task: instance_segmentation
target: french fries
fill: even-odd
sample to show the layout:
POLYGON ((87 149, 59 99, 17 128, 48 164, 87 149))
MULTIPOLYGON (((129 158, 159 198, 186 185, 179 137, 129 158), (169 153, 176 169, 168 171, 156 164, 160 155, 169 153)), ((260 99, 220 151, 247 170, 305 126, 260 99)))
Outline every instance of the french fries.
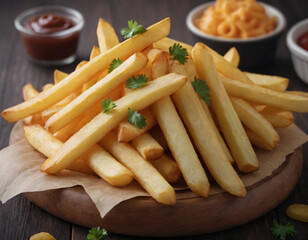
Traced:
POLYGON ((138 53, 133 55, 117 68, 109 74, 103 79, 97 83, 92 87, 78 96, 77 98, 54 115, 46 122, 46 127, 49 131, 53 133, 57 131, 63 127, 76 117, 80 115, 86 110, 93 105, 104 96, 108 94, 129 77, 144 67, 147 62, 146 58, 142 53, 138 53))
POLYGON ((169 184, 149 162, 145 160, 138 154, 134 148, 127 143, 121 143, 117 142, 117 138, 115 132, 109 132, 99 143, 110 152, 123 164, 133 172, 136 179, 145 190, 155 199, 159 202, 168 205, 172 205, 176 203, 175 191, 169 184))
POLYGON ((136 138, 131 142, 132 145, 144 159, 150 161, 155 160, 162 156, 162 155, 164 152, 164 150, 154 138, 148 133, 144 133, 136 138))
POLYGON ((221 79, 226 90, 228 94, 245 99, 246 100, 261 104, 263 104, 285 110, 289 111, 302 112, 308 112, 308 97, 294 94, 283 93, 251 84, 241 82, 232 80, 222 76, 221 79))
MULTIPOLYGON (((196 64, 198 74, 200 78, 205 80, 211 90, 211 102, 221 129, 229 147, 232 155, 240 171, 247 172, 256 171, 259 167, 258 160, 240 121, 235 111, 217 72, 213 63, 209 50, 201 43, 197 43, 194 47, 192 53, 193 58, 196 64)), ((237 83, 239 81, 232 81, 237 83)))
POLYGON ((100 18, 98 23, 97 30, 97 35, 100 52, 104 52, 117 45, 118 43, 119 45, 119 41, 114 29, 108 22, 101 18, 100 18))
POLYGON ((161 21, 149 27, 146 32, 137 35, 119 44, 100 55, 73 73, 51 88, 41 93, 33 99, 4 110, 1 114, 3 118, 10 122, 15 122, 26 117, 43 110, 46 108, 59 101, 72 92, 79 88, 92 77, 96 75, 102 69, 107 68, 114 58, 125 59, 135 52, 144 48, 154 42, 168 35, 170 31, 170 18, 166 18, 161 21))
POLYGON ((287 127, 295 121, 291 111, 308 112, 308 93, 296 91, 286 91, 289 80, 282 77, 243 72, 238 68, 240 57, 236 49, 232 47, 223 57, 202 43, 197 43, 194 47, 166 37, 170 31, 170 19, 166 18, 127 40, 120 43, 113 27, 103 19, 98 20, 97 35, 99 47, 93 47, 88 61, 81 61, 70 75, 58 70, 54 70, 54 84, 47 83, 40 94, 30 83, 23 87, 24 102, 4 110, 1 115, 8 121, 17 121, 23 118, 25 137, 32 146, 48 158, 41 166, 41 172, 55 174, 64 169, 70 169, 87 174, 96 174, 113 186, 120 187, 127 185, 134 179, 159 203, 173 205, 176 201, 175 191, 169 183, 176 183, 182 176, 190 190, 199 195, 205 197, 209 196, 210 184, 205 172, 209 171, 218 185, 231 194, 240 197, 246 197, 246 189, 241 179, 232 166, 234 161, 241 172, 256 171, 259 167, 258 160, 251 144, 264 150, 271 151, 279 141, 279 136, 274 128, 287 127), (194 148, 196 148, 204 163, 203 167, 194 148), (135 85, 136 89, 128 88, 133 79, 135 85), (127 84, 123 82, 133 75, 127 84), (109 64, 113 69, 110 73, 109 64))
POLYGON ((117 108, 107 114, 101 113, 68 140, 64 144, 62 148, 49 158, 45 162, 42 166, 41 170, 48 173, 56 173, 63 169, 67 166, 83 153, 91 146, 97 142, 106 134, 111 130, 116 127, 117 124, 128 116, 128 108, 139 110, 144 108, 150 105, 154 102, 163 97, 169 95, 175 91, 185 83, 186 77, 176 74, 168 74, 149 83, 145 87, 137 89, 126 95, 115 102, 117 108))
POLYGON ((238 98, 232 97, 230 97, 231 101, 238 116, 242 123, 259 136, 263 141, 267 145, 272 149, 275 147, 278 142, 279 142, 280 138, 278 134, 273 127, 270 122, 267 121, 260 113, 247 103, 243 100, 238 98))

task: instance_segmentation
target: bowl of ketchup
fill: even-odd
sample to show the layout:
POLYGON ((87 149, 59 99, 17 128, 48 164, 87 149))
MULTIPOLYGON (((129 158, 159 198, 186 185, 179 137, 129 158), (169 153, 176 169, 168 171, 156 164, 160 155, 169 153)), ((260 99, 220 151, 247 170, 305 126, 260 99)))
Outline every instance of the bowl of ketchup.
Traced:
POLYGON ((287 45, 290 51, 293 64, 295 71, 301 80, 308 84, 308 19, 305 19, 294 25, 290 30, 287 35, 287 45))
POLYGON ((23 12, 16 18, 14 23, 16 28, 19 32, 27 54, 30 59, 37 63, 45 65, 62 65, 71 63, 75 60, 79 37, 84 24, 83 16, 77 10, 62 6, 44 6, 30 9, 23 12))

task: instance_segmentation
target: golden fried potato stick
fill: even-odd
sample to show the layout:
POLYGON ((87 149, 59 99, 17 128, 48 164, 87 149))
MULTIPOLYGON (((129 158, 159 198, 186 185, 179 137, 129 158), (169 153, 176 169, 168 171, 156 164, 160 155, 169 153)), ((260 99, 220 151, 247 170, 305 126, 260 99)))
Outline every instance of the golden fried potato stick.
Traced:
POLYGON ((43 110, 48 107, 59 101, 72 92, 79 88, 102 70, 107 68, 114 58, 125 59, 136 52, 143 49, 154 42, 168 35, 170 31, 170 18, 166 18, 161 21, 147 28, 146 32, 136 35, 131 38, 126 40, 98 56, 78 70, 74 72, 57 84, 30 100, 4 110, 2 113, 3 118, 10 122, 15 122, 26 117, 43 110))
MULTIPOLYGON (((201 97, 197 97, 199 98, 200 105, 198 102, 198 108, 201 105, 204 112, 211 126, 215 133, 216 137, 217 137, 224 152, 229 161, 233 164, 234 162, 230 152, 223 139, 215 124, 211 114, 208 108, 207 103, 202 100, 201 97)), ((169 66, 169 71, 185 75, 187 75, 191 82, 192 81, 193 81, 196 75, 192 76, 192 73, 197 73, 193 70, 191 70, 190 74, 187 73, 186 69, 192 68, 192 65, 191 67, 187 67, 181 64, 177 61, 172 61, 171 59, 169 66)), ((194 64, 192 60, 191 61, 187 60, 189 61, 184 65, 190 65, 194 64)), ((194 91, 185 92, 191 96, 193 92, 194 94, 194 91)), ((202 110, 197 114, 203 115, 202 110)), ((187 104, 191 102, 189 99, 185 99, 188 101, 187 104)), ((181 96, 178 96, 180 101, 182 100, 180 100, 181 96)), ((187 115, 187 114, 183 112, 182 114, 187 115)), ((193 132, 193 129, 189 130, 193 132)), ((189 105, 186 107, 190 108, 189 105)), ((192 97, 195 99, 195 96, 192 97)), ((186 125, 189 123, 185 123, 186 125)), ((195 115, 194 113, 192 116, 195 115)), ((186 89, 187 91, 187 86, 186 89)), ((180 102, 178 103, 181 104, 180 102)), ((191 110, 193 109, 188 109, 191 110)))
POLYGON ((255 85, 270 89, 275 90, 273 91, 284 92, 287 88, 289 83, 289 79, 284 77, 267 75, 254 73, 244 72, 246 75, 255 85))
POLYGON ((115 132, 112 131, 106 135, 99 143, 117 159, 124 165, 133 172, 135 178, 140 184, 149 194, 153 198, 160 203, 168 205, 173 205, 176 201, 175 191, 171 186, 151 164, 151 163, 143 159, 138 153, 130 144, 126 143, 119 143, 115 132))
MULTIPOLYGON (((211 101, 212 105, 221 129, 234 159, 240 171, 245 172, 250 172, 258 169, 259 165, 258 160, 240 121, 235 111, 214 65, 210 52, 205 45, 198 43, 194 47, 192 53, 193 58, 196 64, 198 74, 201 79, 206 81, 210 89, 211 101)), ((243 83, 238 81, 229 80, 238 83, 243 83)))
POLYGON ((119 44, 119 41, 114 29, 111 24, 110 24, 106 21, 104 19, 100 18, 98 23, 97 30, 96 30, 98 42, 100 50, 102 53, 119 44))
POLYGON ((245 131, 251 143, 255 146, 259 148, 264 150, 271 151, 273 148, 273 146, 268 144, 264 141, 254 132, 248 128, 244 126, 245 131))
MULTIPOLYGON (((94 174, 94 172, 103 179, 110 184, 114 186, 124 186, 128 184, 132 181, 133 177, 132 173, 115 159, 107 152, 98 145, 95 145, 91 147, 89 151, 82 155, 82 158, 78 158, 73 162, 69 165, 68 169, 81 172, 88 174, 94 174)), ((62 147, 63 143, 59 140, 53 136, 46 130, 42 127, 38 125, 31 125, 33 126, 24 127, 25 136, 27 140, 31 145, 45 156, 49 157, 62 147)))
POLYGON ((151 129, 150 128, 150 133, 155 140, 162 146, 165 151, 168 151, 169 149, 168 144, 159 126, 157 125, 155 126, 151 129))
POLYGON ((268 121, 254 108, 245 101, 245 100, 238 98, 230 96, 230 99, 237 114, 242 123, 251 130, 263 140, 267 145, 271 146, 272 149, 276 146, 280 139, 280 138, 278 134, 269 121, 268 121))
POLYGON ((294 121, 294 117, 292 112, 275 108, 267 106, 266 107, 260 110, 259 113, 271 123, 274 128, 284 128, 290 126, 294 121))
POLYGON ((22 90, 23 94, 23 97, 25 101, 27 101, 38 95, 39 93, 33 86, 33 85, 29 83, 25 85, 22 90))
POLYGON ((152 161, 157 159, 161 157, 164 152, 164 150, 162 146, 147 132, 143 134, 134 139, 131 143, 132 145, 137 151, 145 160, 152 161))
POLYGON ((53 173, 57 173, 67 166, 79 156, 86 151, 106 134, 117 126, 119 122, 128 117, 129 112, 128 108, 135 110, 140 110, 145 108, 164 96, 170 95, 186 82, 186 77, 178 74, 169 74, 150 82, 145 86, 135 90, 114 102, 118 106, 107 113, 100 113, 90 122, 81 129, 68 140, 64 144, 62 148, 44 162, 41 168, 42 172, 53 173))
POLYGON ((173 94, 172 98, 180 115, 194 142, 200 153, 205 164, 213 177, 220 186, 229 193, 239 197, 246 197, 246 190, 243 183, 233 168, 222 147, 211 124, 203 110, 202 106, 198 97, 190 82, 188 82, 173 94))
POLYGON ((130 57, 118 67, 109 74, 103 79, 84 92, 80 94, 77 98, 64 107, 58 112, 51 117, 46 123, 46 127, 49 131, 53 133, 57 131, 63 127, 75 118, 82 114, 85 111, 92 106, 104 96, 111 92, 113 90, 119 85, 146 65, 147 59, 144 55, 140 53, 136 53, 130 57))
POLYGON ((101 53, 100 48, 96 47, 98 46, 93 46, 92 51, 91 51, 89 60, 91 61, 93 59, 101 53))
MULTIPOLYGON (((28 143, 34 148, 45 156, 48 157, 52 155, 54 153, 59 149, 60 149, 63 144, 62 142, 57 139, 40 125, 33 125, 29 126, 24 126, 24 131, 25 137, 28 143)), ((82 159, 78 158, 76 161, 67 167, 67 169, 80 172, 87 174, 95 174, 82 159)))
POLYGON ((45 91, 51 88, 52 86, 53 88, 53 84, 52 83, 48 83, 46 84, 42 87, 42 91, 45 91))
POLYGON ((149 108, 147 108, 140 111, 140 114, 146 118, 147 124, 144 128, 140 129, 133 125, 132 125, 126 120, 120 122, 116 129, 117 133, 117 138, 119 142, 128 142, 132 140, 146 132, 156 125, 156 120, 154 115, 149 108))
POLYGON ((221 76, 221 79, 226 90, 228 94, 256 103, 263 104, 285 110, 289 111, 302 112, 308 112, 308 97, 298 95, 279 92, 251 84, 241 82, 232 80, 225 77, 221 76))
POLYGON ((56 69, 54 72, 54 84, 56 84, 61 81, 68 76, 68 74, 56 69))
MULTIPOLYGON (((223 58, 223 56, 222 56, 212 49, 207 46, 205 46, 210 52, 212 56, 215 65, 218 71, 219 72, 232 79, 237 80, 242 82, 251 83, 251 81, 243 72, 223 58)), ((173 45, 175 43, 180 43, 184 49, 185 48, 186 48, 190 56, 193 47, 192 46, 176 40, 174 40, 170 38, 164 38, 160 40, 153 43, 155 48, 159 48, 163 50, 168 52, 169 51, 169 47, 173 45)))
POLYGON ((236 48, 234 47, 231 48, 227 51, 223 57, 224 57, 224 59, 231 63, 233 66, 238 67, 239 65, 240 60, 240 56, 236 48))
POLYGON ((79 70, 79 69, 88 63, 89 62, 84 60, 82 61, 76 66, 75 71, 79 70))
POLYGON ((174 158, 177 163, 188 186, 193 192, 202 196, 207 197, 209 193, 210 187, 209 181, 196 153, 188 135, 184 126, 174 106, 170 97, 165 97, 153 104, 151 108, 162 131, 168 143, 170 149, 174 158))
POLYGON ((180 170, 176 162, 171 158, 165 154, 164 154, 158 159, 150 162, 169 183, 175 183, 180 179, 182 175, 180 170))

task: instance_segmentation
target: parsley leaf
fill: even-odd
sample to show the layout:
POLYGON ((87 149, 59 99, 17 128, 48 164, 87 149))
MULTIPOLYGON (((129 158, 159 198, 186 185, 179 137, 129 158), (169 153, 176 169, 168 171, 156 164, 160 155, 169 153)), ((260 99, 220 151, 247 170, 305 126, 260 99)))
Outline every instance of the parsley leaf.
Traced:
POLYGON ((121 35, 126 39, 130 38, 137 34, 145 32, 147 30, 141 25, 139 25, 137 21, 129 20, 128 23, 128 28, 122 28, 121 31, 121 35))
POLYGON ((189 56, 186 48, 184 48, 178 43, 174 43, 174 45, 169 47, 169 52, 170 56, 173 56, 173 60, 177 60, 181 63, 179 64, 185 64, 187 61, 188 56, 189 56))
POLYGON ((112 72, 112 71, 118 67, 123 63, 121 59, 117 58, 119 59, 113 59, 112 63, 109 65, 108 73, 112 72))
POLYGON ((137 111, 133 111, 129 108, 128 107, 129 113, 129 115, 128 122, 133 125, 140 129, 144 128, 147 125, 146 118, 145 118, 137 111))
POLYGON ((127 88, 134 89, 144 86, 148 81, 148 79, 145 74, 140 74, 137 78, 133 76, 130 78, 128 78, 126 85, 127 88))
POLYGON ((191 83, 195 90, 208 105, 210 106, 210 102, 211 98, 209 93, 210 91, 210 90, 205 81, 199 79, 195 77, 194 81, 192 82, 191 83))
POLYGON ((93 228, 89 230, 89 234, 87 236, 87 240, 101 240, 107 236, 108 236, 108 234, 106 230, 104 229, 99 228, 101 227, 97 227, 93 228))
POLYGON ((285 240, 289 238, 293 238, 297 233, 296 229, 295 231, 293 224, 292 226, 290 222, 288 222, 285 226, 281 224, 278 223, 277 220, 274 220, 273 224, 274 226, 270 229, 273 236, 274 236, 281 240, 285 240))
POLYGON ((112 100, 113 99, 109 98, 106 100, 104 99, 101 104, 103 111, 103 113, 106 113, 111 110, 117 106, 112 100))

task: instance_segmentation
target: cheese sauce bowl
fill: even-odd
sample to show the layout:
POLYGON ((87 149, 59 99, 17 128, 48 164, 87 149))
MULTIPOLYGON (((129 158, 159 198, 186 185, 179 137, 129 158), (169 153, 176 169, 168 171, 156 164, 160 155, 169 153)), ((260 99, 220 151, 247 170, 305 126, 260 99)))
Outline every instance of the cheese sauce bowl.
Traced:
POLYGON ((16 18, 14 23, 16 28, 19 32, 24 46, 29 59, 39 64, 51 66, 59 65, 63 65, 71 63, 75 60, 79 37, 84 24, 84 18, 78 11, 64 6, 43 6, 30 9, 23 12, 16 18))
POLYGON ((239 67, 245 69, 256 69, 272 63, 275 59, 276 49, 280 38, 286 26, 286 19, 282 12, 270 5, 258 2, 259 4, 263 6, 268 17, 276 16, 276 24, 275 29, 271 32, 261 36, 246 38, 227 38, 211 35, 204 32, 197 27, 197 22, 201 17, 204 11, 215 4, 215 2, 209 2, 200 5, 191 10, 186 17, 186 24, 188 28, 193 34, 195 36, 195 40, 204 43, 222 55, 224 55, 231 47, 235 47, 238 51, 240 55, 240 63, 239 67))

